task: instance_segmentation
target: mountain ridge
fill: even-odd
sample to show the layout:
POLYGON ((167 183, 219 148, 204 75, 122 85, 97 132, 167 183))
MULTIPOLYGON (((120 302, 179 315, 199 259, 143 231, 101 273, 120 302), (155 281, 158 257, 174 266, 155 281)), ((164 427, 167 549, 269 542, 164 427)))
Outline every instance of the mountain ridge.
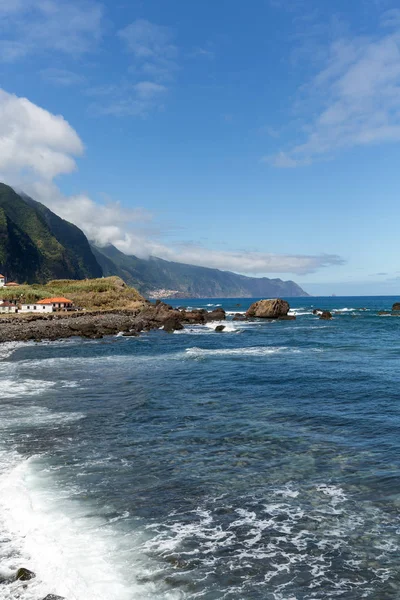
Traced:
POLYGON ((124 254, 112 245, 99 247, 92 244, 92 249, 105 275, 111 275, 111 271, 117 267, 118 271, 113 273, 119 276, 129 283, 134 281, 137 288, 143 293, 151 295, 160 288, 178 292, 174 297, 213 298, 223 297, 230 298, 272 296, 299 297, 308 297, 307 293, 295 282, 276 279, 249 277, 228 271, 168 261, 154 256, 144 259, 124 254))
POLYGON ((56 279, 83 279, 117 275, 144 294, 151 297, 171 296, 188 298, 217 297, 282 297, 309 296, 296 282, 276 279, 250 277, 222 270, 169 261, 154 256, 146 259, 124 254, 111 244, 101 248, 90 243, 83 232, 75 225, 61 218, 44 205, 23 193, 18 193, 5 183, 0 183, 0 271, 9 279, 14 279, 22 283, 44 283, 56 279))

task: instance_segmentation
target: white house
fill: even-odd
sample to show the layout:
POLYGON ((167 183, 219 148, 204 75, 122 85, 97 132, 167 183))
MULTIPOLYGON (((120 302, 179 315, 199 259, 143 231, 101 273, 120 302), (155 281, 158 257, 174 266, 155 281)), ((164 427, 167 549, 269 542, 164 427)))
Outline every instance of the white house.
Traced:
POLYGON ((6 301, 2 302, 0 302, 0 313, 4 314, 5 312, 6 314, 13 313, 17 313, 18 311, 18 307, 13 303, 6 301))
POLYGON ((49 313, 54 311, 53 306, 52 304, 51 304, 29 303, 31 304, 21 304, 21 308, 20 308, 19 312, 24 313, 49 313))
POLYGON ((5 276, 1 274, 0 275, 0 287, 4 287, 6 282, 5 280, 5 276))
POLYGON ((54 310, 67 309, 69 309, 73 307, 73 301, 68 299, 64 297, 51 297, 53 298, 48 298, 40 301, 39 300, 38 305, 46 305, 46 306, 50 305, 52 306, 54 310))

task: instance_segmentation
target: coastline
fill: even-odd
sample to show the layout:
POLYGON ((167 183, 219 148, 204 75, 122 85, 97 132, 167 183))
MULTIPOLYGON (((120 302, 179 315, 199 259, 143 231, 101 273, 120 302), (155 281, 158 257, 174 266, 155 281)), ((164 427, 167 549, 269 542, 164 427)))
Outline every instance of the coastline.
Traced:
POLYGON ((175 309, 169 305, 158 301, 154 304, 149 304, 133 310, 125 309, 116 309, 104 311, 93 311, 82 313, 57 313, 45 315, 34 315, 36 314, 4 316, 0 318, 0 343, 19 341, 36 341, 65 339, 75 337, 98 339, 108 335, 114 335, 120 333, 127 336, 137 336, 143 331, 162 328, 169 333, 182 328, 186 324, 203 324, 213 321, 220 321, 226 319, 225 310, 218 308, 210 312, 203 309, 196 310, 175 309))

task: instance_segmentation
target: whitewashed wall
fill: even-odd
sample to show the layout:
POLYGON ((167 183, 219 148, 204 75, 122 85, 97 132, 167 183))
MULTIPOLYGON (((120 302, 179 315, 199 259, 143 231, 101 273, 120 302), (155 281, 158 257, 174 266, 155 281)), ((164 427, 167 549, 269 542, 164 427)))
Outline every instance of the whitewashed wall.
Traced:
POLYGON ((26 313, 48 313, 53 312, 53 306, 51 305, 35 304, 22 304, 19 312, 26 313))

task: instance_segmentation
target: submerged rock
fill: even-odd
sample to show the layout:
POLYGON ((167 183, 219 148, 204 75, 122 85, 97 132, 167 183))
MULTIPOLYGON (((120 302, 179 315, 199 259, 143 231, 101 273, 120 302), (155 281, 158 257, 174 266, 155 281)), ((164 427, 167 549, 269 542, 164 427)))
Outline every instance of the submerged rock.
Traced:
POLYGON ((215 332, 223 332, 225 328, 225 325, 219 325, 215 327, 215 332))
POLYGON ((15 578, 16 580, 23 581, 28 581, 36 577, 35 573, 25 568, 19 568, 17 572, 15 578))
POLYGON ((287 316, 290 309, 289 303, 284 300, 280 299, 271 299, 269 300, 261 300, 252 304, 246 313, 247 318, 248 317, 267 318, 271 319, 275 319, 280 317, 287 316))
POLYGON ((296 316, 294 315, 285 315, 278 317, 278 320, 296 320, 296 316))
POLYGON ((50 594, 43 598, 43 600, 65 600, 65 598, 57 595, 51 594, 50 594))

